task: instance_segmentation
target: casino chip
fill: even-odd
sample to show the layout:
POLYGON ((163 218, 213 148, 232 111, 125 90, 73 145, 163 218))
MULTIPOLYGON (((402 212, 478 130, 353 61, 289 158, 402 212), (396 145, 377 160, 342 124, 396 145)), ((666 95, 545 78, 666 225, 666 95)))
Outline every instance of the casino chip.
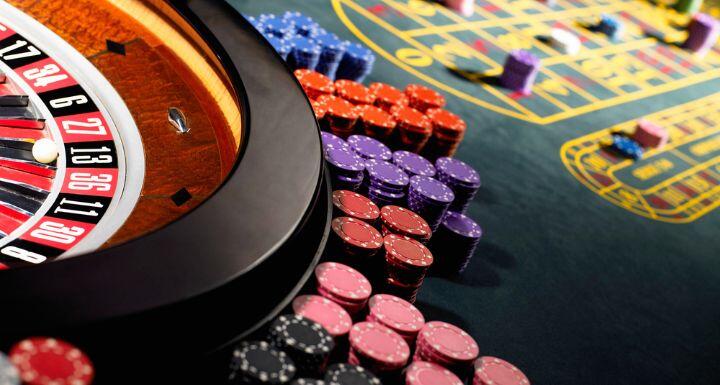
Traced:
POLYGON ((315 273, 318 293, 324 297, 336 302, 352 315, 364 308, 372 292, 372 286, 366 277, 356 270, 350 267, 339 263, 332 262, 320 263, 316 268, 315 273))
POLYGON ((613 149, 623 157, 632 159, 637 161, 643 158, 644 151, 641 145, 636 141, 623 135, 618 134, 614 134, 612 137, 612 143, 611 148, 613 149))
POLYGON ((19 373, 15 366, 10 362, 9 358, 2 353, 0 353, 0 385, 20 385, 21 383, 19 373))
POLYGON ((379 231, 364 221, 349 217, 337 217, 331 222, 332 236, 332 247, 344 255, 351 256, 356 260, 360 257, 366 258, 375 255, 380 249, 383 243, 382 236, 379 231))
POLYGON ((335 86, 336 94, 346 100, 356 105, 372 105, 375 99, 375 95, 365 86, 355 81, 344 79, 335 81, 335 86))
POLYGON ((290 385, 332 385, 334 384, 329 384, 324 381, 319 379, 305 378, 301 378, 293 381, 290 385))
POLYGON ((292 303, 294 313, 314 321, 320 324, 334 337, 344 336, 349 332, 352 326, 352 320, 348 313, 339 305, 332 301, 324 297, 315 295, 303 295, 295 298, 292 303))
POLYGON ((341 363, 329 366, 325 376, 324 380, 330 384, 345 385, 382 385, 382 381, 372 373, 361 366, 341 363))
POLYGON ((336 216, 345 216, 365 221, 371 224, 375 222, 380 216, 381 211, 371 200, 364 196, 354 192, 346 190, 338 190, 333 192, 332 196, 333 204, 335 210, 336 216))
POLYGON ((429 246, 433 253, 444 256, 433 266, 433 270, 441 275, 454 276, 463 272, 468 265, 481 238, 482 234, 482 229, 476 222, 464 214, 448 211, 439 228, 434 234, 429 246))
POLYGON ((530 385, 529 380, 523 372, 513 365, 508 362, 498 358, 486 356, 478 358, 475 362, 475 369, 473 381, 473 385, 530 385))
POLYGON ((332 95, 324 95, 318 98, 318 101, 324 103, 326 108, 325 120, 323 124, 332 133, 344 139, 351 135, 354 130, 356 122, 358 118, 358 113, 353 104, 339 97, 332 95))
POLYGON ((398 297, 387 294, 377 294, 370 298, 369 303, 369 310, 366 321, 378 323, 393 330, 405 339, 409 346, 413 347, 417 334, 424 325, 425 319, 422 313, 412 304, 398 297))
POLYGON ((356 107, 359 117, 359 125, 365 135, 381 141, 389 138, 394 131, 396 124, 395 119, 390 114, 378 107, 369 105, 360 105, 356 107))
POLYGON ((94 369, 90 360, 81 350, 66 342, 54 338, 34 337, 19 342, 11 348, 9 356, 10 360, 16 367, 23 382, 27 385, 91 385, 94 375, 94 369))
POLYGON ((425 219, 430 227, 434 231, 437 229, 450 206, 455 198, 453 191, 446 185, 440 181, 432 178, 416 175, 410 179, 407 202, 410 209, 425 219))
POLYGON ((383 207, 380 211, 380 215, 382 226, 382 232, 384 236, 392 233, 409 237, 424 243, 428 241, 432 235, 431 228, 425 220, 417 214, 408 209, 398 206, 389 205, 383 207))
POLYGON ((385 160, 390 160, 392 156, 392 153, 388 147, 380 141, 364 135, 352 135, 348 137, 347 142, 350 146, 357 154, 366 159, 385 160))
POLYGON ((446 100, 444 96, 438 92, 434 90, 424 86, 416 84, 408 84, 405 89, 405 94, 408 96, 410 108, 411 107, 423 112, 430 108, 441 108, 445 106, 446 100))
POLYGON ((365 162, 365 176, 363 186, 367 189, 369 198, 380 207, 388 205, 401 205, 405 199, 405 189, 409 181, 408 177, 399 167, 389 162, 375 159, 371 159, 365 162))
POLYGON ((410 349, 406 341, 398 334, 394 331, 380 324, 372 322, 359 322, 352 327, 349 336, 350 345, 349 362, 353 364, 361 365, 376 374, 398 371, 406 365, 410 356, 410 349))
POLYGON ((298 80, 307 96, 311 99, 316 99, 323 95, 332 95, 335 91, 334 85, 331 79, 320 73, 306 69, 299 69, 294 71, 294 75, 298 80))
POLYGON ((393 141, 395 148, 412 152, 419 153, 426 145, 432 134, 432 121, 427 116, 417 109, 407 106, 395 105, 390 111, 397 123, 393 141))
POLYGON ((328 362, 330 354, 335 346, 333 338, 327 330, 319 323, 299 315, 281 315, 270 326, 269 338, 275 346, 287 353, 292 359, 296 366, 299 373, 305 375, 318 375, 328 362))
POLYGON ((392 162, 399 167, 410 177, 416 175, 420 175, 428 177, 432 177, 436 175, 436 170, 432 163, 422 156, 408 151, 404 151, 400 150, 393 153, 392 162))
POLYGON ((231 360, 229 380, 239 384, 286 384, 290 382, 295 375, 297 371, 294 363, 286 353, 273 347, 268 343, 264 341, 256 341, 254 342, 242 342, 233 351, 231 360))
MULTIPOLYGON (((405 372, 405 385, 463 385, 463 383, 457 376, 447 369, 439 365, 429 362, 417 361, 409 365, 405 372)), ((504 383, 497 383, 494 385, 504 385, 504 383)))
POLYGON ((410 103, 406 94, 402 91, 388 84, 377 82, 370 84, 369 88, 375 95, 376 97, 374 105, 389 113, 393 106, 406 106, 410 103))
POLYGON ((453 325, 439 321, 432 321, 425 324, 425 325, 419 333, 417 339, 415 356, 414 360, 433 362, 443 366, 450 370, 461 378, 465 378, 472 369, 473 361, 479 356, 479 348, 476 342, 468 333, 453 325))
POLYGON ((385 256, 385 292, 399 297, 411 303, 414 303, 428 271, 434 260, 432 255, 428 249, 421 243, 411 238, 405 236, 394 234, 389 234, 384 238, 385 256))
POLYGON ((423 152, 424 155, 432 159, 436 159, 439 157, 444 157, 453 156, 464 138, 467 126, 464 120, 456 114, 441 108, 430 108, 425 113, 432 122, 433 128, 433 134, 423 152))
POLYGON ((471 166, 464 162, 454 158, 447 157, 437 158, 435 165, 437 172, 436 177, 453 191, 455 197, 449 209, 457 212, 464 213, 472 200, 481 186, 481 179, 479 173, 471 166))

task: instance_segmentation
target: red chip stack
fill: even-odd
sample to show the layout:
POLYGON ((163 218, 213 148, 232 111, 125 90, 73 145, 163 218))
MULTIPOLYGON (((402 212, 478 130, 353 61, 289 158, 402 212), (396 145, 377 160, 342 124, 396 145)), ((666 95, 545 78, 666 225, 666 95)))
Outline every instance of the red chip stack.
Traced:
POLYGON ((450 370, 462 379, 468 377, 473 369, 473 363, 479 354, 479 348, 476 342, 468 333, 453 325, 439 321, 427 322, 419 333, 417 338, 416 347, 414 358, 415 361, 426 361, 436 363, 450 370))
POLYGON ((358 127, 357 131, 365 135, 381 141, 384 141, 390 138, 396 126, 396 122, 393 116, 381 109, 381 108, 369 105, 360 105, 355 107, 359 117, 357 125, 358 127))
POLYGON ((467 126, 464 120, 456 114, 441 108, 431 108, 426 111, 426 115, 432 121, 433 129, 432 136, 424 149, 423 154, 428 159, 434 160, 440 157, 452 157, 455 153, 459 145, 463 140, 467 126))
POLYGON ((372 83, 369 87, 376 97, 374 104, 388 113, 395 106, 407 106, 409 102, 407 95, 403 92, 392 86, 385 83, 372 83))
POLYGON ((355 105, 372 105, 375 100, 375 96, 373 92, 363 85, 357 82, 351 80, 341 79, 343 80, 338 80, 334 83, 336 95, 346 100, 355 105))
POLYGON ((410 347, 414 346, 417 335, 424 325, 425 321, 423 314, 412 304, 398 297, 387 294, 378 294, 371 297, 368 304, 369 309, 366 321, 380 324, 394 331, 402 337, 407 342, 410 347))
POLYGON ((331 251, 337 253, 337 255, 346 257, 359 265, 371 261, 371 257, 377 254, 381 249, 383 245, 383 238, 379 231, 365 221, 349 217, 336 217, 331 223, 331 251))
POLYGON ((473 385, 495 385, 499 384, 506 385, 530 385, 529 380, 523 372, 513 365, 508 362, 498 358, 486 356, 478 359, 475 363, 475 370, 473 378, 473 385))
POLYGON ((321 325, 336 339, 348 334, 352 326, 352 319, 345 309, 336 303, 324 297, 315 295, 302 295, 295 298, 292 303, 292 308, 294 313, 314 321, 321 325))
POLYGON ((300 69, 293 71, 307 96, 313 100, 318 98, 323 95, 332 95, 335 91, 334 83, 330 78, 320 73, 306 69, 300 69))
POLYGON ((324 105, 326 110, 323 128, 344 139, 352 134, 359 114, 351 103, 339 97, 332 95, 322 95, 317 100, 324 105))
POLYGON ((9 355, 10 360, 17 369, 21 380, 27 385, 65 384, 80 385, 89 385, 93 382, 94 372, 93 366, 88 356, 76 347, 66 342, 54 338, 34 337, 20 341, 11 348, 9 355))
POLYGON ((383 207, 380 211, 381 227, 382 235, 385 236, 391 233, 402 235, 412 238, 424 244, 431 238, 432 232, 431 228, 425 220, 417 214, 410 210, 399 206, 389 205, 383 207))
MULTIPOLYGON (((405 385, 463 385, 463 382, 454 374, 445 368, 432 362, 414 361, 405 371, 405 385)), ((507 385, 503 382, 499 382, 494 385, 507 385)))
POLYGON ((344 308, 350 315, 354 315, 361 311, 366 306, 372 291, 372 287, 369 281, 358 271, 346 265, 333 262, 326 262, 318 265, 315 270, 317 290, 320 295, 336 303, 344 308))
POLYGON ((332 198, 334 209, 334 217, 343 216, 358 219, 366 222, 372 225, 377 221, 380 216, 380 208, 368 198, 355 192, 347 190, 337 190, 332 193, 332 198))
POLYGON ((446 102, 445 97, 441 94, 434 90, 424 86, 416 84, 408 84, 405 89, 405 93, 408 97, 410 106, 424 113, 427 109, 434 108, 441 108, 445 106, 446 102))
POLYGON ((411 107, 395 106, 390 110, 397 123, 393 144, 396 149, 409 151, 419 153, 425 146, 432 134, 432 123, 430 119, 421 112, 411 107))
POLYGON ((379 324, 371 322, 361 322, 354 325, 351 330, 349 335, 350 345, 350 351, 348 357, 348 363, 355 365, 359 365, 369 370, 378 375, 387 376, 388 374, 399 373, 407 363, 410 357, 410 349, 408 345, 402 337, 392 330, 379 324))
POLYGON ((411 303, 415 302, 418 294, 428 270, 433 262, 433 257, 431 252, 421 243, 411 238, 402 235, 394 234, 388 234, 384 239, 383 243, 385 251, 385 284, 384 288, 387 293, 397 296, 411 303))

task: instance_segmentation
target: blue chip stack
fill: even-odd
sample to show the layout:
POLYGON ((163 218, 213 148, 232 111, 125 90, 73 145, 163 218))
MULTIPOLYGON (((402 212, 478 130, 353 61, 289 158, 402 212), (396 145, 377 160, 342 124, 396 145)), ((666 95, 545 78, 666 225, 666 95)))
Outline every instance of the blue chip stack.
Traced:
POLYGON ((443 183, 435 179, 428 177, 417 175, 410 178, 409 187, 407 197, 408 208, 416 213, 426 220, 434 233, 437 230, 444 217, 455 197, 453 191, 443 183))
POLYGON ((349 45, 341 61, 336 74, 336 79, 347 79, 362 83, 366 76, 372 72, 373 66, 375 61, 375 57, 371 50, 360 44, 354 43, 349 45))
POLYGON ((384 160, 370 159, 365 162, 365 180, 363 184, 363 191, 367 191, 367 197, 380 207, 388 205, 401 205, 405 200, 405 192, 409 182, 408 176, 399 168, 393 164, 384 160))
POLYGON ((258 19, 261 28, 260 30, 263 35, 267 37, 273 36, 282 39, 288 39, 294 35, 294 25, 286 23, 283 19, 271 14, 261 14, 258 19))
POLYGON ((288 55, 290 51, 290 47, 283 38, 281 39, 274 36, 269 36, 271 37, 267 37, 268 42, 272 45, 275 50, 283 59, 283 60, 287 60, 288 55))
POLYGON ((623 135, 617 134, 612 135, 612 148, 624 157, 629 158, 636 160, 642 159, 644 152, 643 148, 639 143, 634 140, 623 135))
POLYGON ((319 63, 315 70, 325 75, 334 80, 341 61, 346 51, 349 44, 347 41, 342 40, 333 34, 321 29, 314 36, 315 41, 321 46, 321 53, 319 63))
POLYGON ((290 47, 290 51, 287 57, 287 62, 293 70, 300 69, 304 69, 315 70, 315 69, 319 62, 321 50, 319 45, 313 40, 309 38, 297 35, 287 40, 287 43, 290 47))
POLYGON ((608 38, 614 41, 621 39, 624 31, 624 26, 621 21, 611 15, 603 14, 599 23, 594 29, 608 36, 608 38))
POLYGON ((455 195, 455 199, 449 209, 459 213, 464 213, 481 185, 481 181, 479 173, 469 165, 457 159, 447 157, 437 158, 435 165, 437 172, 436 178, 452 189, 455 195))
POLYGON ((282 20, 289 25, 293 25, 293 34, 307 37, 311 37, 320 26, 311 18, 302 14, 302 13, 295 11, 287 11, 283 16, 282 20))
POLYGON ((323 143, 325 159, 329 169, 333 190, 343 190, 358 191, 362 184, 364 176, 363 171, 365 167, 364 160, 348 147, 336 146, 327 141, 323 143))

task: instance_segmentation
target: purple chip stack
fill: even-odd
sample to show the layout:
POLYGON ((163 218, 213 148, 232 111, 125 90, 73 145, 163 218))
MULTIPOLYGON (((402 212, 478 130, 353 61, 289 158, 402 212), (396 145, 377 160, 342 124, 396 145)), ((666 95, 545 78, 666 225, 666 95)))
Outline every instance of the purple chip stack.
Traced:
POLYGON ((464 213, 481 185, 480 175, 476 170, 466 163, 456 159, 447 157, 443 157, 436 160, 435 166, 437 170, 436 178, 452 189, 455 195, 455 198, 449 210, 464 213))
POLYGON ((364 160, 350 149, 342 147, 332 147, 326 146, 324 152, 325 157, 330 173, 333 190, 347 190, 356 191, 361 187, 363 179, 364 160))
POLYGON ((407 201, 409 208, 426 220, 433 232, 437 229, 448 209, 454 199, 454 194, 452 190, 443 183, 435 179, 428 177, 417 175, 410 178, 407 201))
POLYGON ((441 255, 443 258, 436 258, 431 269, 437 274, 450 276, 459 274, 465 270, 471 259, 482 235, 482 230, 476 222, 464 214, 448 211, 439 228, 433 235, 429 246, 434 255, 441 255))
POLYGON ((708 14, 700 13, 696 13, 693 17, 688 27, 688 37, 682 45, 682 47, 698 54, 703 55, 709 51, 716 42, 720 33, 720 22, 708 14))
POLYGON ((436 170, 430 161, 420 155, 407 151, 402 150, 400 151, 395 151, 392 156, 392 162, 403 170, 410 177, 417 175, 432 177, 436 175, 436 170))
POLYGON ((365 181, 362 186, 367 190, 367 196, 380 207, 388 205, 401 205, 405 200, 407 186, 409 182, 409 177, 397 166, 389 162, 381 160, 371 159, 365 162, 365 181))
POLYGON ((506 88, 528 95, 532 92, 532 88, 540 68, 541 64, 538 57, 526 50, 513 50, 507 57, 500 80, 501 84, 506 88))
POLYGON ((364 135, 351 135, 347 140, 347 142, 350 146, 357 154, 366 159, 390 160, 392 156, 392 152, 386 145, 375 139, 364 135))
POLYGON ((322 131, 321 135, 323 147, 326 151, 329 148, 341 148, 350 149, 350 148, 346 141, 339 137, 331 133, 322 131))

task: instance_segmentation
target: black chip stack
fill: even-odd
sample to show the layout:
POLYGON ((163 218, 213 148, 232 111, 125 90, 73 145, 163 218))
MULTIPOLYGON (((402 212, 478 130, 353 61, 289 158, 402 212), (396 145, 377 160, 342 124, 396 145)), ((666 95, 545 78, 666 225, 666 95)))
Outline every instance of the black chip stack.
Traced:
POLYGON ((293 381, 290 385, 335 385, 333 384, 328 384, 328 383, 324 381, 319 379, 305 378, 301 378, 293 381))
POLYGON ((330 366, 328 369, 325 376, 325 381, 331 384, 344 385, 383 385, 379 378, 372 373, 360 366, 340 363, 330 366))
POLYGON ((269 338, 272 344, 286 352, 291 357, 297 368, 298 374, 312 376, 318 375, 324 370, 335 344, 332 336, 320 324, 299 315, 281 315, 270 325, 269 338))
POLYGON ((231 383, 245 385, 274 384, 287 384, 292 380, 296 373, 296 368, 292 359, 282 351, 275 348, 266 342, 262 341, 255 341, 253 342, 243 342, 236 347, 232 354, 229 379, 231 383))

